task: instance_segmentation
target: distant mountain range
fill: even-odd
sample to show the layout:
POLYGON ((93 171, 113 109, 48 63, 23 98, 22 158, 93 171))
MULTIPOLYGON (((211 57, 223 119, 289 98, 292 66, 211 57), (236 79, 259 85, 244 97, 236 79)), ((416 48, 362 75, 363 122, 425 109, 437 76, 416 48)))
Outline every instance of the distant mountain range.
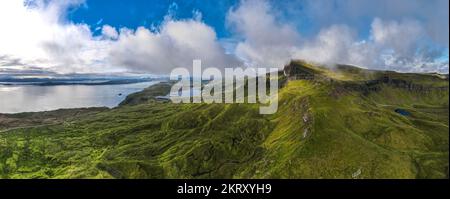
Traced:
POLYGON ((135 74, 60 74, 52 72, 37 70, 8 70, 4 69, 0 71, 0 85, 37 85, 41 86, 64 85, 99 85, 122 84, 136 83, 143 82, 159 80, 165 80, 168 78, 164 76, 149 75, 135 74))

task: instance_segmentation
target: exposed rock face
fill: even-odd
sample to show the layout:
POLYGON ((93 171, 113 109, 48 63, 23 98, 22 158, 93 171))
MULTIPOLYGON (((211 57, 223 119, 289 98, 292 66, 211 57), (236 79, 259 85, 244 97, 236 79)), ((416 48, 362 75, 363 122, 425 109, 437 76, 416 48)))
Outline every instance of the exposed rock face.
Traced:
POLYGON ((393 78, 389 76, 384 76, 378 79, 372 80, 371 80, 360 83, 353 83, 355 82, 348 83, 344 83, 344 88, 351 90, 361 91, 363 94, 367 94, 374 91, 379 91, 382 84, 387 85, 398 88, 405 89, 409 91, 426 93, 435 90, 446 91, 450 88, 446 87, 437 87, 424 85, 420 84, 416 84, 411 81, 400 79, 393 78))
POLYGON ((308 130, 307 127, 304 131, 303 136, 303 138, 306 138, 308 135, 308 130))
POLYGON ((303 119, 303 122, 306 123, 310 120, 308 120, 308 116, 309 115, 305 114, 302 119, 303 119))
POLYGON ((302 138, 305 139, 310 135, 313 122, 312 119, 312 115, 310 111, 309 98, 305 98, 301 100, 300 104, 300 108, 299 112, 301 113, 302 123, 303 121, 302 127, 303 125, 302 130, 303 128, 302 138))
POLYGON ((392 78, 388 76, 384 76, 384 77, 378 80, 373 80, 377 83, 384 83, 395 87, 407 89, 410 91, 421 91, 440 90, 444 90, 449 88, 447 87, 434 87, 417 84, 413 83, 413 82, 400 79, 398 79, 392 78))
POLYGON ((357 171, 352 174, 352 178, 355 179, 359 178, 358 177, 362 172, 361 168, 360 167, 357 171))
POLYGON ((291 62, 290 64, 284 67, 284 74, 288 79, 289 80, 296 80, 307 79, 311 80, 315 78, 315 75, 313 71, 311 70, 309 70, 301 65, 301 62, 291 62))
POLYGON ((335 69, 339 72, 353 76, 363 76, 369 74, 373 74, 363 79, 350 81, 344 80, 344 81, 330 77, 317 70, 305 61, 293 61, 286 65, 283 71, 283 73, 287 80, 309 80, 330 82, 334 85, 340 85, 336 88, 339 92, 333 94, 338 94, 343 92, 346 90, 359 91, 365 94, 375 91, 379 91, 382 85, 386 85, 398 88, 407 89, 408 91, 425 93, 436 90, 443 91, 448 91, 448 86, 441 86, 421 84, 420 82, 416 82, 415 79, 427 78, 448 81, 448 74, 419 74, 424 76, 423 77, 418 74, 412 78, 408 78, 410 74, 402 74, 391 71, 373 71, 346 65, 337 65, 335 69))

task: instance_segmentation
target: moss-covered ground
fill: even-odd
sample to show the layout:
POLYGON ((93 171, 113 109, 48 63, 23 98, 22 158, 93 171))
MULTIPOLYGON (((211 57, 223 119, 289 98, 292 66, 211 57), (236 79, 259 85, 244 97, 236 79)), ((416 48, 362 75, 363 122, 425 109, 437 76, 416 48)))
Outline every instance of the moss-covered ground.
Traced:
POLYGON ((55 112, 0 115, 0 178, 448 178, 449 150, 448 80, 435 75, 391 73, 390 77, 423 86, 418 89, 385 83, 376 84, 376 88, 354 89, 368 87, 363 82, 387 73, 371 73, 361 78, 361 70, 343 70, 337 71, 321 69, 328 80, 290 80, 283 84, 279 92, 279 108, 277 113, 272 115, 259 115, 259 104, 177 104, 155 101, 152 96, 168 93, 169 86, 157 85, 128 97, 119 107, 112 109, 62 110, 55 112), (397 114, 396 109, 408 111, 409 115, 397 114))

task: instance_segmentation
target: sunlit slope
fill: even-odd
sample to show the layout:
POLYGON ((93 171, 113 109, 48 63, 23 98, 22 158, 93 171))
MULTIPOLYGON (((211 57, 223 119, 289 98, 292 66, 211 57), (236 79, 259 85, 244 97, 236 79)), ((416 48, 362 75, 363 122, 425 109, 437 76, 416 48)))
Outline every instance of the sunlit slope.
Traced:
POLYGON ((370 71, 350 66, 340 66, 330 69, 298 61, 290 64, 298 69, 280 78, 279 109, 275 115, 260 115, 258 104, 176 104, 153 101, 153 94, 160 95, 162 90, 169 91, 167 86, 156 86, 127 98, 128 102, 117 108, 94 113, 81 117, 69 117, 63 121, 31 127, 7 129, 0 133, 0 178, 7 178, 448 178, 448 77, 435 74, 403 74, 391 72, 370 71))
MULTIPOLYGON (((347 91, 334 97, 335 88, 329 85, 315 84, 305 80, 290 81, 281 93, 281 107, 275 119, 277 125, 265 141, 263 145, 267 152, 265 157, 259 162, 254 174, 258 177, 305 178, 412 178, 420 177, 431 178, 447 178, 448 156, 448 107, 442 107, 431 110, 414 108, 405 103, 393 103, 389 98, 378 93, 364 96, 357 92, 347 91), (393 111, 399 107, 411 111, 412 116, 403 116, 393 111)), ((411 97, 407 92, 397 90, 393 93, 411 97)))

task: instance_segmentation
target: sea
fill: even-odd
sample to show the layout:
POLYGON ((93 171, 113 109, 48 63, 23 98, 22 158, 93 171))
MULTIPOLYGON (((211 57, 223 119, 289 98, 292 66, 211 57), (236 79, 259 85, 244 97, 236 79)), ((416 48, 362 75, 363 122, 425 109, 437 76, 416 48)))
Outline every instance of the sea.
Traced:
POLYGON ((115 107, 129 95, 129 94, 141 91, 146 88, 159 82, 157 81, 150 81, 148 82, 144 82, 125 84, 97 85, 53 85, 49 86, 35 85, 0 85, 0 113, 9 113, 32 112, 46 111, 60 109, 91 107, 115 107))

